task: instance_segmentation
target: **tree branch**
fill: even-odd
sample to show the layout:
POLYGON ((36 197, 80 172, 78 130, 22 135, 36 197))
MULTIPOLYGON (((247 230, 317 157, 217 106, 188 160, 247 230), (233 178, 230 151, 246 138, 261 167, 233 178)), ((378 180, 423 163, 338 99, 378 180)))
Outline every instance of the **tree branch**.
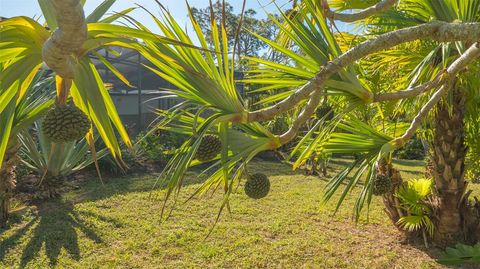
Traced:
MULTIPOLYGON (((407 130, 402 136, 394 139, 395 146, 399 147, 403 146, 408 140, 412 138, 418 128, 427 115, 430 110, 437 104, 445 92, 446 93, 448 91, 449 87, 448 83, 445 83, 431 97, 429 101, 425 104, 413 120, 410 126, 407 130)), ((447 73, 457 73, 478 57, 480 56, 480 44, 478 42, 474 44, 467 50, 456 60, 451 64, 447 70, 447 73)))
POLYGON ((384 0, 370 7, 353 14, 347 14, 337 13, 331 10, 328 4, 327 0, 322 0, 322 6, 326 17, 327 17, 333 20, 338 20, 344 22, 353 22, 361 20, 369 17, 377 13, 383 12, 383 11, 387 10, 399 0, 384 0))
POLYGON ((87 26, 85 21, 85 17, 82 5, 80 0, 51 0, 55 9, 56 19, 58 23, 58 29, 56 29, 50 38, 44 43, 42 53, 44 62, 58 75, 65 79, 74 79, 74 69, 75 59, 71 56, 80 49, 87 37, 87 26))
POLYGON ((444 84, 446 80, 456 75, 457 74, 448 74, 446 70, 444 72, 440 72, 434 79, 423 84, 404 90, 393 92, 383 93, 374 95, 373 102, 379 102, 386 101, 403 99, 416 96, 421 94, 433 88, 440 86, 444 84))
MULTIPOLYGON (((411 125, 404 135, 394 140, 397 146, 401 146, 413 136, 416 130, 421 124, 422 121, 434 105, 439 101, 442 96, 448 89, 448 82, 452 79, 462 70, 475 59, 480 56, 480 44, 478 42, 474 44, 449 66, 445 71, 440 74, 433 80, 428 83, 423 84, 413 89, 418 92, 428 87, 432 88, 436 85, 438 86, 442 85, 440 89, 432 95, 431 99, 425 105, 414 119, 411 125)), ((280 136, 280 142, 284 145, 296 137, 297 133, 300 128, 311 116, 315 111, 318 106, 322 96, 323 91, 314 91, 311 96, 307 104, 287 132, 281 135, 280 136)))
MULTIPOLYGON (((290 96, 276 104, 269 107, 248 113, 247 122, 255 122, 269 120, 279 114, 287 111, 293 108, 298 102, 309 97, 312 92, 317 90, 321 90, 324 82, 334 74, 338 72, 343 68, 368 55, 400 44, 416 40, 432 40, 440 42, 462 41, 471 42, 475 42, 480 40, 480 23, 457 23, 433 22, 431 23, 401 29, 381 35, 376 38, 369 40, 363 42, 322 67, 315 77, 298 89, 290 96)), ((373 102, 373 95, 371 92, 366 91, 362 99, 366 102, 373 102)))
MULTIPOLYGON (((470 61, 454 61, 447 69, 442 72, 438 73, 436 77, 432 80, 425 83, 406 90, 377 94, 374 95, 373 102, 379 102, 391 100, 396 100, 403 99, 416 96, 421 94, 433 88, 439 87, 456 76, 458 73, 470 63, 470 61)), ((456 60, 461 60, 461 57, 458 59, 456 60)), ((476 46, 474 44, 472 47, 476 46)))
POLYGON ((297 133, 300 128, 311 116, 315 111, 319 104, 321 100, 323 93, 322 91, 315 91, 311 96, 307 104, 302 111, 298 116, 293 122, 291 127, 284 133, 279 137, 282 145, 287 143, 296 137, 297 133))

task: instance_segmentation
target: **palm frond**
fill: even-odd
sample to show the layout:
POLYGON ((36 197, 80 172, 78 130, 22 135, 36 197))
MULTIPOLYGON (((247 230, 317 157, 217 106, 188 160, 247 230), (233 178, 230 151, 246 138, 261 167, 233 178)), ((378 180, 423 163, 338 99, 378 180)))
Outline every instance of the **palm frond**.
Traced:
POLYGON ((422 229, 426 230, 431 237, 433 233, 434 226, 430 218, 431 212, 432 214, 430 207, 425 203, 424 199, 432 193, 433 179, 416 179, 410 180, 402 185, 394 195, 399 199, 401 207, 410 215, 402 217, 398 220, 398 225, 409 231, 414 231, 422 229))
MULTIPOLYGON (((253 68, 243 82, 260 85, 254 92, 279 90, 261 104, 274 102, 284 99, 285 93, 291 94, 293 89, 303 85, 313 78, 327 62, 342 54, 341 48, 336 39, 337 38, 330 29, 319 5, 311 0, 303 1, 303 5, 295 17, 291 18, 287 15, 283 14, 284 23, 279 22, 274 16, 270 16, 288 41, 279 41, 269 40, 259 35, 257 37, 268 44, 271 48, 288 57, 292 64, 281 64, 260 58, 248 57, 253 68), (292 51, 291 47, 284 45, 289 42, 293 43, 298 48, 299 52, 292 51)), ((350 99, 361 99, 365 97, 365 92, 369 90, 367 85, 359 80, 352 68, 347 68, 325 82, 326 94, 337 96, 346 96, 350 99)))
POLYGON ((325 192, 323 198, 324 203, 329 201, 333 196, 341 185, 347 180, 349 181, 345 186, 343 193, 340 196, 337 206, 337 211, 346 197, 359 183, 363 176, 364 178, 362 189, 355 203, 354 210, 356 220, 358 220, 361 212, 365 204, 369 205, 372 198, 373 179, 375 179, 378 162, 383 159, 388 157, 395 148, 394 144, 391 144, 392 138, 367 125, 356 119, 352 118, 347 122, 338 124, 337 128, 343 132, 336 131, 331 134, 327 141, 323 145, 323 153, 358 153, 361 157, 331 179, 325 188, 325 192), (348 177, 355 169, 357 170, 352 177, 348 177))
POLYGON ((452 265, 473 264, 480 264, 480 243, 473 246, 466 245, 458 243, 454 248, 450 247, 447 248, 445 253, 438 261, 439 263, 447 265, 452 265))
POLYGON ((199 106, 207 107, 216 112, 233 117, 245 113, 243 102, 236 88, 233 73, 233 65, 229 58, 226 30, 223 26, 218 27, 214 18, 212 16, 212 35, 214 47, 209 48, 199 25, 190 13, 190 20, 197 38, 203 50, 199 50, 193 46, 193 41, 168 12, 163 11, 160 19, 152 16, 158 26, 167 38, 175 40, 180 44, 191 44, 190 48, 183 45, 170 45, 149 40, 145 41, 145 45, 141 50, 142 54, 152 63, 154 67, 146 66, 151 70, 181 90, 167 90, 174 96, 180 97, 199 106))

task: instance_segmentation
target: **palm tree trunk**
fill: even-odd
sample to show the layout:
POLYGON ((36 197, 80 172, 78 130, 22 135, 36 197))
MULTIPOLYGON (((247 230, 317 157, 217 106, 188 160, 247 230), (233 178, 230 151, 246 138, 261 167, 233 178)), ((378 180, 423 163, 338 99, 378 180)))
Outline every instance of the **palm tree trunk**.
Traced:
POLYGON ((10 143, 5 154, 4 160, 2 165, 0 169, 0 227, 5 227, 9 216, 10 200, 13 194, 14 189, 16 185, 16 181, 15 164, 17 156, 18 146, 15 142, 10 143))
POLYGON ((404 182, 402 178, 399 170, 393 167, 392 163, 385 160, 382 160, 379 164, 378 169, 378 173, 389 177, 392 181, 392 190, 382 196, 384 205, 384 210, 385 212, 391 220, 394 226, 400 231, 404 233, 408 238, 412 235, 398 224, 399 219, 407 214, 402 208, 398 199, 395 194, 404 182))
POLYGON ((465 107, 464 105, 465 101, 460 89, 457 88, 452 91, 451 103, 450 107, 444 99, 438 106, 435 121, 435 132, 433 142, 433 154, 432 158, 433 168, 433 176, 435 184, 435 190, 436 204, 434 209, 435 225, 435 232, 433 240, 438 246, 446 246, 462 240, 463 231, 462 224, 462 201, 467 185, 464 180, 466 148, 464 141, 465 133, 464 121, 465 107))

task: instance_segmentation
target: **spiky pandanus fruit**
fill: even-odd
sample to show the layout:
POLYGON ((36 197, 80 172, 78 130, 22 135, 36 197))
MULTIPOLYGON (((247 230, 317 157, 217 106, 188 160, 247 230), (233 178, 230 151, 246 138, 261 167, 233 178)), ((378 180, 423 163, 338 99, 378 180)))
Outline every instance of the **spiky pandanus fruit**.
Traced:
POLYGON ((378 174, 375 178, 373 184, 373 194, 376 195, 382 195, 392 190, 392 182, 390 177, 382 174, 378 174))
POLYGON ((270 182, 268 178, 265 174, 260 173, 256 173, 249 176, 245 185, 244 188, 246 195, 251 198, 256 199, 264 198, 269 193, 270 187, 270 182))
POLYGON ((222 143, 220 139, 217 135, 209 134, 208 134, 203 137, 198 149, 196 153, 196 159, 202 162, 210 161, 214 158, 221 152, 222 148, 222 143))
POLYGON ((84 137, 90 128, 90 119, 81 110, 72 103, 69 103, 63 106, 56 105, 48 112, 43 121, 42 131, 48 138, 54 142, 66 142, 78 140, 84 137))
POLYGON ((319 120, 320 119, 325 117, 325 120, 329 121, 333 119, 334 115, 334 112, 332 108, 329 104, 324 104, 317 108, 316 112, 316 116, 319 120))

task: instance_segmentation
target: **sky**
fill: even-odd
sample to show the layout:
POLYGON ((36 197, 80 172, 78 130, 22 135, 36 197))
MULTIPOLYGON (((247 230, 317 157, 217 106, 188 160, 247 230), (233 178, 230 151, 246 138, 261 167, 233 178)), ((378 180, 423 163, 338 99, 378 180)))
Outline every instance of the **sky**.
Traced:
MULTIPOLYGON (((21 16, 38 17, 42 14, 39 6, 37 0, 0 0, 0 16, 5 17, 21 16)), ((186 4, 184 0, 160 0, 161 3, 168 8, 173 16, 180 25, 187 25, 188 19, 186 9, 186 4)), ((117 0, 110 10, 118 12, 127 8, 133 7, 137 4, 141 5, 156 15, 159 9, 155 0, 117 0)), ((271 3, 273 0, 247 0, 246 7, 256 10, 259 18, 265 17, 266 12, 274 13, 277 9, 275 5, 271 3)), ((142 10, 137 10, 129 14, 144 24, 153 31, 157 28, 151 18, 142 10)), ((103 0, 87 0, 84 9, 87 16, 103 0)), ((188 0, 189 4, 193 7, 198 7, 203 8, 209 5, 209 0, 188 0)), ((241 11, 243 0, 230 0, 229 3, 233 5, 235 14, 241 11)), ((278 6, 288 5, 289 0, 275 0, 278 6)), ((39 21, 43 22, 43 18, 39 21)))

